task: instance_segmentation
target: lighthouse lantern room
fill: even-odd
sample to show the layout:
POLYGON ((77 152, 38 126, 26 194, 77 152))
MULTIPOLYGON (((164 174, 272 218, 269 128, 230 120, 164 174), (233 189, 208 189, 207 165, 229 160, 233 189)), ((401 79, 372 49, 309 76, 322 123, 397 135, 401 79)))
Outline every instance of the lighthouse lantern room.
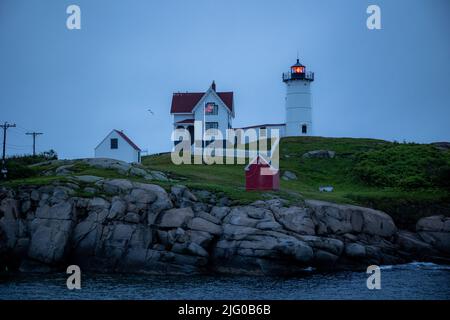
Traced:
POLYGON ((291 67, 291 73, 297 75, 304 74, 305 68, 301 63, 300 64, 298 59, 297 58, 297 63, 291 67))

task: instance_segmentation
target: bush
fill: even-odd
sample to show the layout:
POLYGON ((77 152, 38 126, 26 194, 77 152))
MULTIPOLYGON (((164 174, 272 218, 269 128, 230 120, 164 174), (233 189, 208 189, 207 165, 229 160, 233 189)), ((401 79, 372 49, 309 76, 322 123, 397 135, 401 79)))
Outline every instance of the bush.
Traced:
POLYGON ((448 187, 450 176, 450 158, 449 153, 440 151, 429 145, 410 144, 401 144, 397 143, 384 146, 380 149, 361 153, 356 156, 353 172, 356 177, 368 185, 383 187, 397 187, 408 190, 435 187, 448 187))
POLYGON ((7 170, 8 170, 7 177, 9 180, 16 179, 20 179, 32 177, 36 175, 34 170, 26 165, 24 165, 20 163, 8 160, 6 164, 7 170))
MULTIPOLYGON (((30 165, 46 161, 53 160, 57 160, 57 154, 54 150, 50 150, 34 156, 30 155, 19 155, 7 158, 6 163, 6 167, 8 171, 7 176, 8 180, 28 178, 38 175, 36 171, 29 167, 30 165)), ((0 177, 3 178, 3 176, 0 177)))
POLYGON ((434 181, 436 185, 442 186, 447 188, 450 189, 450 165, 447 165, 440 168, 439 169, 437 173, 434 181))
POLYGON ((399 181, 399 186, 403 188, 404 189, 417 189, 426 187, 430 187, 433 185, 422 176, 420 175, 411 175, 413 176, 406 177, 399 181))

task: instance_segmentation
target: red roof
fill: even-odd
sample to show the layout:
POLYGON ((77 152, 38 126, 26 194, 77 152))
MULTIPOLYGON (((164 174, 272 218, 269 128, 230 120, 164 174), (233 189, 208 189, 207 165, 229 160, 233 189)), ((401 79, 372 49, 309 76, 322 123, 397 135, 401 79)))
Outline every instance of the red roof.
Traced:
POLYGON ((194 123, 194 119, 184 119, 184 120, 176 122, 176 123, 181 124, 185 123, 189 124, 194 123))
POLYGON ((121 131, 114 129, 114 131, 118 134, 131 146, 136 150, 139 151, 141 151, 141 149, 127 136, 121 131))
POLYGON ((280 126, 284 126, 287 124, 283 123, 278 123, 280 124, 265 124, 249 126, 245 127, 235 128, 233 129, 247 129, 254 128, 265 127, 280 126))
POLYGON ((258 155, 254 157, 244 169, 246 171, 250 170, 250 169, 253 165, 257 165, 269 167, 275 170, 275 169, 267 159, 263 156, 259 154, 258 155))
MULTIPOLYGON (((192 113, 194 108, 203 96, 205 93, 198 92, 192 93, 174 93, 173 95, 171 107, 171 113, 192 113)), ((233 92, 216 92, 217 94, 227 107, 229 108, 230 112, 233 112, 233 92)))

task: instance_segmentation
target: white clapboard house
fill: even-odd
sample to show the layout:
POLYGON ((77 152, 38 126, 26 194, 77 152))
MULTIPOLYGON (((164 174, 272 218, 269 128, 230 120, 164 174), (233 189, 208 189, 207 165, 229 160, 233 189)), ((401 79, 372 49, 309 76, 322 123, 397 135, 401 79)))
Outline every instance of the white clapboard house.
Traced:
POLYGON ((114 129, 99 143, 95 149, 95 158, 108 158, 112 159, 121 160, 130 163, 141 163, 141 149, 122 131, 116 130, 114 129))
POLYGON ((232 120, 234 116, 233 92, 217 92, 214 80, 209 88, 206 92, 196 92, 174 93, 172 98, 171 111, 173 118, 173 129, 185 128, 189 131, 193 143, 194 137, 194 121, 200 121, 204 125, 202 130, 214 129, 218 130, 222 133, 223 139, 226 139, 226 130, 232 128, 232 120))

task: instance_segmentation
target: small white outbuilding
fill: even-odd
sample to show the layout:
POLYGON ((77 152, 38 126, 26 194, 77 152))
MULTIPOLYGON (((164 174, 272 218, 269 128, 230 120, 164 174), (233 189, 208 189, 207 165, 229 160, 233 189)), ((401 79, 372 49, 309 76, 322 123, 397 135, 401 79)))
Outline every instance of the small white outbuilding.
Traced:
POLYGON ((95 158, 108 158, 112 159, 121 160, 130 163, 141 163, 141 149, 127 136, 121 131, 114 129, 99 143, 95 149, 95 158))

